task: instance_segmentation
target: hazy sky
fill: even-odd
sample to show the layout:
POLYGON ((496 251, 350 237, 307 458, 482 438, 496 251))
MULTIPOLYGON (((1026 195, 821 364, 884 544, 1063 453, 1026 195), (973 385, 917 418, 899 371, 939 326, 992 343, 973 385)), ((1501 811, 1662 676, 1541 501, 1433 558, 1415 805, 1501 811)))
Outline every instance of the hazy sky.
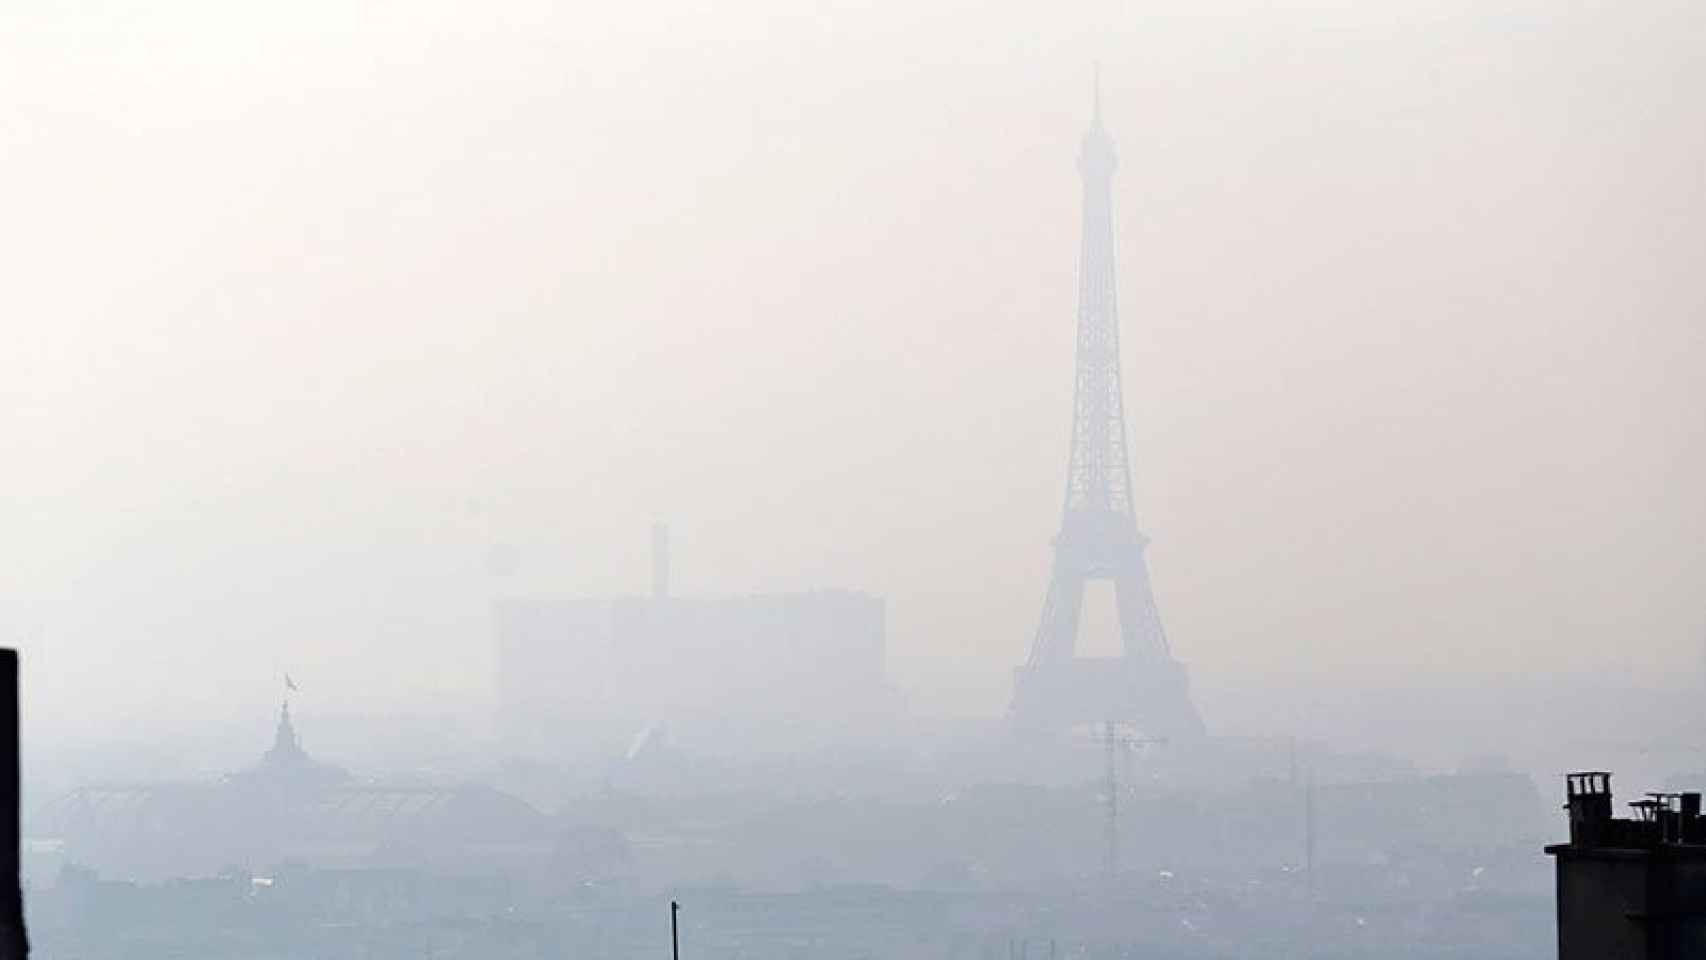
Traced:
POLYGON ((1272 671, 1342 677, 1610 670, 1650 677, 1702 670, 1706 636, 1706 140, 1706 16, 1694 2, 1656 3, 796 3, 779 0, 671 4, 210 2, 52 4, 27 0, 0 8, 0 638, 26 649, 35 721, 68 724, 271 697, 280 666, 333 701, 483 691, 488 677, 487 601, 497 592, 644 590, 651 517, 672 521, 678 589, 692 593, 848 586, 888 597, 893 672, 912 690, 972 709, 998 710, 1039 613, 1066 465, 1078 220, 1075 150, 1088 118, 1089 62, 1102 60, 1106 119, 1122 156, 1116 184, 1125 365, 1140 513, 1163 617, 1199 683, 1272 671), (487 561, 494 544, 513 544, 520 565, 502 576, 487 561))

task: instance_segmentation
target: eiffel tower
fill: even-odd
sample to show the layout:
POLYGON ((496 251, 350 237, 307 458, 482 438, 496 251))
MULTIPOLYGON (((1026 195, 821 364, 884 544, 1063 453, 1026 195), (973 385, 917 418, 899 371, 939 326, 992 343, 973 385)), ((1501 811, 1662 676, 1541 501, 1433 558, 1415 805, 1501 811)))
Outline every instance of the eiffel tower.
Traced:
POLYGON ((1139 532, 1134 514, 1120 364, 1111 187, 1117 160, 1113 144, 1102 124, 1098 75, 1094 91, 1092 127, 1083 140, 1078 162, 1083 194, 1074 402, 1068 471, 1060 533, 1055 539, 1052 575, 1027 663, 1016 670, 1011 717, 1019 728, 1035 731, 1059 730, 1080 724, 1121 721, 1154 735, 1181 737, 1202 735, 1204 727, 1190 699, 1184 668, 1172 657, 1155 602, 1144 557, 1146 538, 1139 532), (1077 657, 1076 644, 1085 587, 1090 581, 1113 581, 1123 656, 1099 658, 1077 657))

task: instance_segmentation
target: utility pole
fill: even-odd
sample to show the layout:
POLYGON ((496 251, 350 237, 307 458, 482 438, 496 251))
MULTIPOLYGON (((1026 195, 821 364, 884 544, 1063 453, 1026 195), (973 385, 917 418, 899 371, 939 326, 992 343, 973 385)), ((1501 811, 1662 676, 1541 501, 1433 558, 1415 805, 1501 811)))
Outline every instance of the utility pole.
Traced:
POLYGON ((1315 785, 1314 772, 1311 768, 1307 774, 1304 800, 1305 838, 1305 870, 1309 893, 1313 895, 1315 888, 1315 862, 1316 856, 1315 845, 1315 785))
POLYGON ((678 929, 678 915, 680 908, 679 902, 672 900, 670 904, 672 951, 672 960, 680 960, 678 929))

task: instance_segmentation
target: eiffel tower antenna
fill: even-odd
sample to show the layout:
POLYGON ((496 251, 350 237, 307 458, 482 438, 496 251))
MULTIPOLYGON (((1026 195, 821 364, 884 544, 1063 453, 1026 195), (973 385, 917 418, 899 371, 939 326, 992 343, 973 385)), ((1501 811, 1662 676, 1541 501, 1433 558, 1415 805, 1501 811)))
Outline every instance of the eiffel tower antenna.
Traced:
POLYGON ((1073 413, 1060 532, 1055 539, 1053 569, 1027 663, 1016 672, 1012 716, 1021 727, 1058 730, 1078 724, 1114 720, 1131 723, 1146 734, 1199 736, 1204 728, 1189 698, 1183 667, 1173 660, 1152 591, 1144 555, 1146 541, 1136 525, 1121 371, 1112 186, 1118 156, 1101 120, 1100 65, 1093 68, 1091 127, 1083 138, 1077 164, 1081 179, 1082 203, 1073 413), (1123 657, 1085 660, 1075 654, 1085 587, 1091 581, 1113 581, 1123 657))

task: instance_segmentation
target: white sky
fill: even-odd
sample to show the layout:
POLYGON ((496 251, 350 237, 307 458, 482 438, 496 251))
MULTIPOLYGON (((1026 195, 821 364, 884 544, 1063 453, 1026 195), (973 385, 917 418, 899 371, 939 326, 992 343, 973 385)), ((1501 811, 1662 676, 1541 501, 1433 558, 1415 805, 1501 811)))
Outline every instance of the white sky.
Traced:
POLYGON ((849 586, 888 597, 893 672, 915 692, 974 710, 997 710, 1039 613, 1065 466, 1078 214, 1074 154, 1088 114, 1088 63, 1103 61, 1105 113, 1123 160, 1116 184, 1126 373, 1140 511, 1164 619, 1199 683, 1275 671, 1337 679, 1619 671, 1652 678, 1701 668, 1706 632, 1706 139, 1702 11, 1693 3, 1142 4, 717 2, 649 5, 306 2, 272 5, 190 2, 5 5, 0 17, 0 638, 25 648, 35 722, 98 725, 141 710, 187 712, 271 695, 281 665, 330 699, 393 698, 485 688, 488 598, 503 590, 643 590, 650 518, 672 520, 678 587, 691 592, 849 586), (520 571, 496 578, 485 560, 494 543, 516 545, 520 571))

